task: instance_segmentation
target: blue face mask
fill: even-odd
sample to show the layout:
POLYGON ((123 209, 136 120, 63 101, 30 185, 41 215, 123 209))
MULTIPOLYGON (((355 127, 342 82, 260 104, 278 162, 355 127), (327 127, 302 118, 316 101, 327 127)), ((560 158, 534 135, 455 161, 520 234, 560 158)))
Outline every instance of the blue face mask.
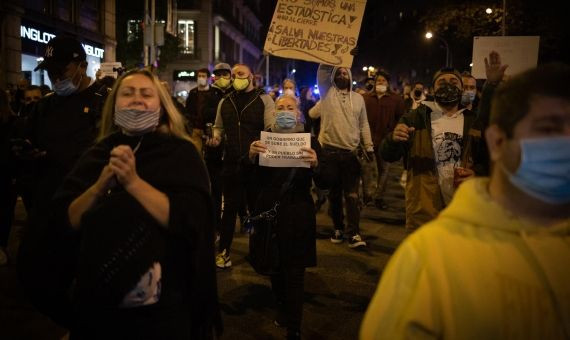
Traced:
POLYGON ((473 102, 475 98, 476 93, 473 91, 464 91, 462 95, 461 102, 463 105, 467 105, 473 102))
MULTIPOLYGON (((77 68, 76 72, 73 76, 57 82, 53 84, 53 88, 55 93, 60 96, 68 96, 76 92, 79 86, 74 84, 72 80, 75 76, 79 70, 79 68, 77 68)), ((81 80, 81 78, 79 82, 80 84, 81 80)))
POLYGON ((297 122, 296 119, 296 115, 294 112, 288 111, 279 111, 276 115, 276 126, 282 129, 290 129, 295 127, 297 122))
POLYGON ((561 204, 570 203, 570 137, 557 137, 553 138, 547 138, 525 139, 521 140, 521 162, 518 168, 514 174, 509 174, 509 178, 512 184, 527 194, 545 202, 553 204, 561 204))

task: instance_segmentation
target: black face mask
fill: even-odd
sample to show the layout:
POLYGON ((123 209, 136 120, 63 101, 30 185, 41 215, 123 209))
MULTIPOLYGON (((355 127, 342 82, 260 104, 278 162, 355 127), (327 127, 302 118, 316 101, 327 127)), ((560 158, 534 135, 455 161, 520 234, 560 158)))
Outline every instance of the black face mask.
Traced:
POLYGON ((349 85, 349 79, 341 77, 336 77, 335 79, 335 83, 338 88, 342 90, 347 89, 348 89, 349 85))
POLYGON ((368 84, 367 86, 366 84, 366 88, 369 92, 370 91, 374 88, 374 85, 372 84, 368 84))
POLYGON ((423 91, 419 89, 415 89, 413 93, 414 93, 414 97, 419 98, 420 98, 423 92, 423 91))
POLYGON ((438 89, 434 94, 435 102, 442 106, 448 107, 452 107, 459 103, 462 95, 462 91, 454 85, 446 82, 441 86, 438 89))

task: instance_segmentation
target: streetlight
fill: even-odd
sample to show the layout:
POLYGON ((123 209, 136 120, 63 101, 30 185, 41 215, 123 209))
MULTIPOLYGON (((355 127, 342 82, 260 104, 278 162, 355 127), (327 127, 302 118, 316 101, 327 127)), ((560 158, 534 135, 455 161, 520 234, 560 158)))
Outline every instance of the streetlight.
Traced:
POLYGON ((446 67, 450 67, 451 66, 450 51, 447 41, 438 35, 434 35, 433 33, 428 31, 425 35, 425 37, 428 39, 432 39, 430 38, 435 37, 442 41, 444 43, 446 50, 446 60, 445 65, 446 67))
MULTIPOLYGON (((502 36, 505 36, 506 34, 506 0, 503 0, 502 3, 503 8, 502 9, 502 15, 501 24, 502 36)), ((489 15, 493 13, 493 12, 492 8, 487 8, 485 12, 489 15)))
POLYGON ((369 68, 365 66, 361 69, 364 71, 367 71, 368 69, 369 68))

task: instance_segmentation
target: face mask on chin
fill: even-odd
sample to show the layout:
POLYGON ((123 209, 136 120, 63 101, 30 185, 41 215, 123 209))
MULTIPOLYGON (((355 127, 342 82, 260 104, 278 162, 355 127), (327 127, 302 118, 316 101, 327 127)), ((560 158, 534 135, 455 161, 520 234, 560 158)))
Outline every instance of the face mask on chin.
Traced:
MULTIPOLYGON (((54 91, 57 95, 62 96, 68 96, 74 93, 78 90, 79 86, 79 85, 74 84, 73 79, 79 71, 79 66, 73 76, 70 77, 59 81, 54 83, 53 86, 54 91)), ((78 83, 79 84, 80 84, 83 76, 82 75, 78 83)))
POLYGON ((160 117, 161 108, 160 107, 156 110, 142 110, 126 108, 115 110, 114 123, 130 135, 141 135, 154 130, 158 126, 160 117))

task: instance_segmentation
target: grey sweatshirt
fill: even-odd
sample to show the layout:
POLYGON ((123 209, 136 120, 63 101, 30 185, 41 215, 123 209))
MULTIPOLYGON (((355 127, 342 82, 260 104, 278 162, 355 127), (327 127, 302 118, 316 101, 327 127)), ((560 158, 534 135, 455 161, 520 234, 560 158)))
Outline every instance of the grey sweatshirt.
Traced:
MULTIPOLYGON (((336 86, 334 82, 334 76, 338 68, 328 65, 321 64, 318 69, 317 78, 321 99, 309 112, 310 118, 316 118, 321 117, 321 129, 319 137, 319 141, 321 145, 328 145, 349 150, 355 150, 358 146, 362 138, 363 145, 367 151, 373 151, 373 146, 370 129, 363 97, 358 93, 351 91, 340 91, 336 86)), ((352 76, 348 68, 350 84, 352 85, 352 76)))

